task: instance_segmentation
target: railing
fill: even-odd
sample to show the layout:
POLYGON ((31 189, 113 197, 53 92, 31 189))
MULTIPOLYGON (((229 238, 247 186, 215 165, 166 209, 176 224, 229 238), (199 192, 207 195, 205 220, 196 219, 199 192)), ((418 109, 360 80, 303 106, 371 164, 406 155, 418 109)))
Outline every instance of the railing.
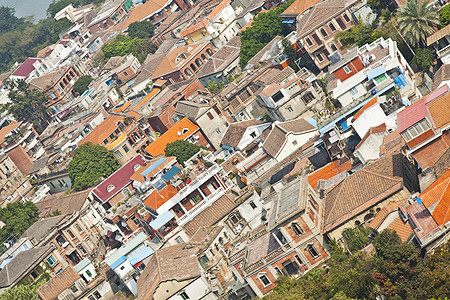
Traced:
POLYGON ((437 235, 445 232, 444 228, 442 225, 436 228, 432 231, 425 235, 421 238, 419 240, 422 247, 427 245, 427 244, 439 236, 437 235))
POLYGON ((219 188, 195 206, 186 214, 179 218, 178 223, 181 227, 182 226, 196 216, 201 212, 208 206, 215 201, 224 194, 224 190, 221 188, 219 188))

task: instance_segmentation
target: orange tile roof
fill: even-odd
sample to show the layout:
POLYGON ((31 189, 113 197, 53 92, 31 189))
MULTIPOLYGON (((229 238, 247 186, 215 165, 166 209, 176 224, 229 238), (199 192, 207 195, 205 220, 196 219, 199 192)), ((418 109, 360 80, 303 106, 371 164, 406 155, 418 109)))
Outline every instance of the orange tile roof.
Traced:
POLYGON ((223 0, 214 8, 208 16, 209 19, 211 20, 219 14, 230 2, 230 0, 223 0))
POLYGON ((125 110, 131 103, 131 101, 127 101, 125 104, 118 108, 113 111, 116 113, 118 113, 125 110))
POLYGON ((159 88, 155 88, 133 109, 135 109, 139 108, 142 104, 150 100, 160 92, 160 89, 159 88))
POLYGON ((193 134, 198 131, 199 127, 186 118, 184 118, 178 122, 172 127, 148 146, 145 149, 148 153, 154 157, 163 154, 167 145, 168 144, 178 140, 184 140, 193 134), (188 130, 183 134, 184 128, 188 130))
POLYGON ((123 116, 119 116, 114 115, 107 117, 104 121, 86 136, 83 140, 78 143, 78 147, 85 143, 90 142, 95 145, 100 143, 104 140, 117 128, 117 124, 118 122, 123 120, 124 118, 123 116))
POLYGON ((180 32, 180 36, 183 37, 185 37, 192 33, 193 33, 206 27, 209 23, 210 22, 206 19, 204 19, 198 23, 194 24, 191 26, 180 32))
POLYGON ((20 124, 20 123, 16 121, 12 121, 9 125, 6 126, 1 129, 0 130, 0 145, 1 143, 2 145, 5 140, 5 136, 8 134, 13 130, 17 128, 20 124))
POLYGON ((136 6, 125 21, 125 23, 124 28, 128 28, 131 23, 137 22, 141 21, 150 16, 165 6, 166 0, 148 0, 146 3, 136 6))
POLYGON ((396 219, 386 228, 388 229, 396 231, 402 242, 405 243, 411 235, 413 232, 413 230, 410 224, 410 222, 403 222, 401 218, 399 217, 396 219))
POLYGON ((431 102, 426 104, 428 110, 432 118, 435 128, 441 128, 447 126, 450 122, 450 94, 447 94, 436 99, 431 102))
POLYGON ((286 15, 297 15, 301 13, 310 7, 311 7, 318 3, 321 0, 295 0, 281 15, 281 16, 286 15))
POLYGON ((330 163, 323 167, 308 175, 308 181, 310 185, 313 189, 315 189, 319 180, 322 179, 326 180, 331 178, 335 176, 344 171, 348 171, 351 170, 351 161, 347 160, 341 163, 339 161, 335 161, 330 163))
POLYGON ((422 193, 420 195, 424 205, 429 209, 432 215, 435 220, 439 225, 443 225, 450 221, 450 169, 447 169, 445 173, 440 177, 422 193))
POLYGON ((370 101, 359 110, 358 113, 355 114, 353 118, 353 122, 367 109, 373 105, 377 102, 377 97, 376 97, 370 101))
POLYGON ((175 195, 178 193, 178 190, 174 187, 172 185, 168 184, 165 188, 160 191, 154 190, 143 202, 143 204, 152 209, 156 210, 160 207, 175 195))
POLYGON ((404 199, 398 201, 390 203, 384 206, 375 216, 370 222, 368 225, 371 228, 378 230, 378 229, 389 214, 397 210, 400 205, 406 200, 404 199))

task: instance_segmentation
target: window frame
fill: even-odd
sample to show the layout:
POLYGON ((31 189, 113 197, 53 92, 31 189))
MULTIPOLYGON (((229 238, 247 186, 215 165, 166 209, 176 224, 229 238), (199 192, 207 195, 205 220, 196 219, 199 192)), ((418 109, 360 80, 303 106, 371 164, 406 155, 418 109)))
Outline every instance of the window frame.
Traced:
POLYGON ((335 25, 331 22, 328 24, 328 26, 332 32, 335 32, 337 29, 335 25), (332 26, 333 28, 331 28, 332 26), (334 30, 332 29, 334 28, 334 30))
POLYGON ((313 41, 308 37, 306 37, 305 40, 308 46, 311 47, 314 45, 313 41))
POLYGON ((270 280, 266 274, 267 273, 260 273, 259 275, 258 273, 258 278, 264 287, 270 286, 272 284, 270 280), (266 279, 268 283, 266 284, 262 278, 265 278, 266 279))
POLYGON ((351 68, 347 65, 349 64, 345 64, 343 67, 344 72, 347 74, 348 74, 352 72, 351 68))
POLYGON ((298 237, 302 236, 305 232, 298 223, 299 222, 292 222, 291 225, 291 227, 294 232, 297 236, 298 237))

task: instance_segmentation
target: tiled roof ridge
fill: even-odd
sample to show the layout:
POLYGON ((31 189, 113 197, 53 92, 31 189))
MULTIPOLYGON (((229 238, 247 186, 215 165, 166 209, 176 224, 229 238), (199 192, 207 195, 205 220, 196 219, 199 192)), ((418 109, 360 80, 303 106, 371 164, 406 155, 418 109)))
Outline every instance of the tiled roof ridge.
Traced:
MULTIPOLYGON (((363 169, 359 170, 362 171, 363 171, 370 174, 385 178, 386 179, 398 181, 402 181, 402 179, 398 179, 394 177, 389 176, 381 174, 371 171, 363 169)), ((353 175, 352 173, 350 176, 353 175)))

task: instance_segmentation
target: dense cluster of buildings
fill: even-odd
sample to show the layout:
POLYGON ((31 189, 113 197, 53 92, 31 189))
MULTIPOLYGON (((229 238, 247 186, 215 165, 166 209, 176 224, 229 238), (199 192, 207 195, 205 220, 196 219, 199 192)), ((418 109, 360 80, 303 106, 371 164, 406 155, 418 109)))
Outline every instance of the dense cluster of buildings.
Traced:
POLYGON ((298 277, 315 268, 322 268, 330 256, 328 244, 332 238, 342 242, 344 229, 367 225, 376 233, 386 229, 396 230, 404 243, 412 243, 427 253, 447 240, 450 227, 450 158, 448 130, 450 125, 450 68, 439 40, 450 39, 445 28, 428 38, 428 43, 435 46, 443 63, 428 89, 418 86, 415 73, 393 40, 381 38, 369 44, 343 49, 333 37, 337 32, 350 29, 368 8, 364 2, 337 0, 296 0, 280 16, 291 31, 286 38, 301 56, 309 56, 319 73, 303 68, 296 72, 283 49, 282 37, 276 37, 254 56, 242 70, 239 66, 240 32, 249 26, 257 14, 280 5, 281 1, 154 0, 140 1, 108 0, 101 6, 65 7, 55 18, 67 18, 75 24, 57 44, 46 47, 8 73, 0 75, 0 103, 8 102, 8 90, 3 83, 6 78, 25 80, 31 87, 47 94, 51 122, 40 135, 31 123, 19 122, 5 114, 0 121, 0 199, 3 205, 18 201, 33 201, 39 209, 39 220, 21 236, 8 239, 0 255, 0 290, 49 279, 37 289, 40 299, 111 299, 121 293, 143 299, 246 299, 267 294, 275 288, 280 275, 298 277), (74 193, 67 169, 74 149, 87 142, 105 147, 119 162, 120 168, 93 188, 74 193), (147 19, 157 27, 151 39, 159 48, 141 63, 132 54, 112 58, 99 68, 94 62, 101 54, 101 46, 127 31, 129 24, 147 19), (165 146, 180 139, 203 147, 182 165, 175 156, 165 156, 165 146), (92 75, 93 81, 82 95, 74 93, 73 86, 81 75, 92 75), (208 89, 213 82, 223 83, 223 88, 211 93, 208 89))

